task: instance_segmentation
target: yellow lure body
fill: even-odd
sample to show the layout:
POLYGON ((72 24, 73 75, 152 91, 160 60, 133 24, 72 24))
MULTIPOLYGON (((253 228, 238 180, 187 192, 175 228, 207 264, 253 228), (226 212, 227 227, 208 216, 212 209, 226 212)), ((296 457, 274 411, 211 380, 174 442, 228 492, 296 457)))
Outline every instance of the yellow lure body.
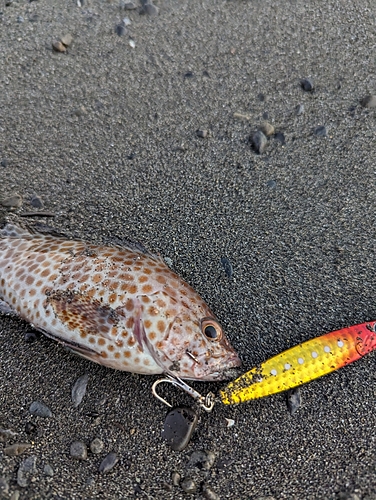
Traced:
POLYGON ((297 387, 338 369, 360 358, 376 348, 376 335, 375 330, 376 322, 360 324, 323 335, 305 342, 287 350, 275 356, 258 366, 245 373, 220 391, 221 399, 224 404, 236 404, 270 395, 297 387))

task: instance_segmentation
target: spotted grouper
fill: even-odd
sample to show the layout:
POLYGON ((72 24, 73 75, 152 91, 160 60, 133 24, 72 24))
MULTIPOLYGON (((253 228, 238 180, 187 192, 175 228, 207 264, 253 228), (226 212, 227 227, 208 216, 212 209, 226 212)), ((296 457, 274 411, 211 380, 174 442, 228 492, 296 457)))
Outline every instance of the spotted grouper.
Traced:
POLYGON ((97 245, 78 240, 71 240, 51 234, 42 234, 8 223, 0 232, 0 311, 7 313, 13 313, 31 323, 33 327, 66 346, 83 357, 111 368, 143 374, 155 374, 166 373, 183 379, 200 380, 223 380, 233 376, 233 369, 241 364, 238 356, 226 338, 220 325, 208 306, 190 286, 169 269, 160 257, 151 254, 137 245, 130 244, 124 247, 97 245))

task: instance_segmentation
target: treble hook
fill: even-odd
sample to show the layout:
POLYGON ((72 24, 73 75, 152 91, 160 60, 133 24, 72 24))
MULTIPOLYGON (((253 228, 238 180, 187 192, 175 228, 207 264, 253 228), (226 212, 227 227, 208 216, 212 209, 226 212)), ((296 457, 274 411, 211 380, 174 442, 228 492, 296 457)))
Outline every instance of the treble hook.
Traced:
POLYGON ((214 406, 215 402, 215 396, 211 391, 204 397, 178 377, 173 377, 169 375, 166 375, 166 378, 160 379, 155 382, 152 387, 152 392, 155 397, 169 407, 172 408, 172 405, 156 393, 156 387, 161 383, 170 383, 188 393, 192 397, 198 401, 199 406, 207 412, 211 412, 214 406))

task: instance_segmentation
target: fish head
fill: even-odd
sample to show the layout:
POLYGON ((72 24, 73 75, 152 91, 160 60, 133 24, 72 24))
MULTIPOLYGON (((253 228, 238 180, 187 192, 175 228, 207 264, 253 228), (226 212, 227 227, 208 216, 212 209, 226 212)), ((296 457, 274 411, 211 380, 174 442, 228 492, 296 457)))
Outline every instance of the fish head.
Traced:
MULTIPOLYGON (((241 362, 236 352, 227 339, 220 324, 205 304, 205 307, 181 307, 170 323, 165 322, 165 327, 158 340, 149 347, 155 358, 165 372, 183 379, 207 381, 218 381, 233 378, 239 374, 235 368, 240 366, 241 362)), ((151 338, 146 331, 146 338, 151 338)))

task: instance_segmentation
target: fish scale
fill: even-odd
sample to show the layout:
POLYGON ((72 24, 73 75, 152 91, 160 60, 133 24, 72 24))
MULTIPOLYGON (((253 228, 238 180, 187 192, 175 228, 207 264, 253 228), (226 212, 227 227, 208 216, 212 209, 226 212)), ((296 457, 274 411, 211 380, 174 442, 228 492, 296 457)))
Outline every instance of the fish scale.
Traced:
POLYGON ((12 312, 31 323, 37 329, 60 342, 81 356, 111 368, 145 374, 157 374, 165 372, 186 379, 209 380, 222 380, 231 376, 231 369, 241 365, 238 356, 227 340, 215 316, 194 289, 168 268, 161 258, 139 248, 97 245, 78 240, 70 240, 52 235, 35 233, 8 223, 0 232, 0 296, 3 312, 12 312))

